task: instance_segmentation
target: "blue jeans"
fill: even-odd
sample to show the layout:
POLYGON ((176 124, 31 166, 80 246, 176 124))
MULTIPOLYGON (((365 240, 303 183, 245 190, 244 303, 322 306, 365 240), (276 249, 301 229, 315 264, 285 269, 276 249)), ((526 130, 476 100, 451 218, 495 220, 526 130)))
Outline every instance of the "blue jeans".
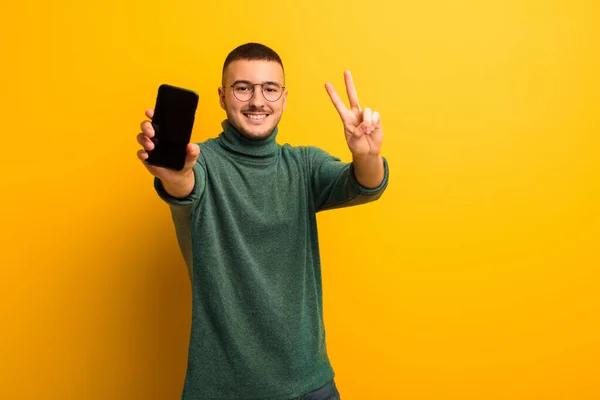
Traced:
POLYGON ((304 394, 297 398, 291 400, 341 400, 340 395, 335 384, 334 379, 328 383, 320 388, 310 392, 304 394))

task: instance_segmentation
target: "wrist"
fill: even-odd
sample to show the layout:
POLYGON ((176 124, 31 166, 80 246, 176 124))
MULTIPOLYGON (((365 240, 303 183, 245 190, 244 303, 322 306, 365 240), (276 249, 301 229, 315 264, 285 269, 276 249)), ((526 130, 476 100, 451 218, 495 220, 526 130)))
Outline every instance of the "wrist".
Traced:
POLYGON ((172 174, 168 178, 164 177, 165 178, 159 178, 164 185, 175 186, 180 185, 187 182, 191 179, 193 179, 194 175, 193 169, 183 172, 172 174))
POLYGON ((179 198, 185 198, 192 192, 195 185, 195 176, 193 170, 188 171, 188 172, 172 177, 169 179, 161 179, 162 186, 168 194, 174 197, 179 198))
POLYGON ((353 158, 352 164, 354 169, 354 174, 357 180, 363 187, 370 188, 376 188, 381 184, 384 178, 384 165, 382 156, 379 154, 373 154, 353 158))
POLYGON ((360 163, 377 161, 381 159, 382 159, 382 157, 380 153, 370 154, 372 153, 368 153, 364 154, 352 154, 353 162, 357 162, 360 163))

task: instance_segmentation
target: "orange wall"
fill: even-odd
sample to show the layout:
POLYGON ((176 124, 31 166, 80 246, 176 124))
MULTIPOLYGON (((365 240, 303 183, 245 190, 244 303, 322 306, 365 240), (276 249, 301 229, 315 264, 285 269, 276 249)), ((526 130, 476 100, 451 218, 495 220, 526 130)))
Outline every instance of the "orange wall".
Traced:
POLYGON ((389 191, 374 205, 320 214, 328 346, 343 399, 600 399, 600 162, 599 4, 594 1, 373 1, 245 2, 232 0, 212 5, 199 1, 100 2, 27 0, 8 4, 0 17, 1 53, 2 186, 0 276, 0 399, 177 399, 184 379, 190 319, 189 283, 166 206, 154 194, 151 178, 137 160, 135 136, 145 108, 153 106, 158 84, 165 82, 198 90, 201 100, 193 139, 199 141, 217 134, 224 115, 216 98, 223 59, 232 48, 247 41, 261 41, 277 50, 284 60, 290 94, 279 137, 282 142, 317 145, 349 161, 339 118, 322 85, 328 80, 343 94, 343 69, 352 70, 362 105, 381 111, 385 132, 384 150, 392 170, 389 191))

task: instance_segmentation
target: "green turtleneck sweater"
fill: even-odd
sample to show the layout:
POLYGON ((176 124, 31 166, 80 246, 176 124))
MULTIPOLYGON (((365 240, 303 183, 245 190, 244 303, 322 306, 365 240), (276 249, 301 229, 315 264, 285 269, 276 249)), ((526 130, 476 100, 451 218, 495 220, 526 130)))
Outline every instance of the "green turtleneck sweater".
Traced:
POLYGON ((378 199, 387 185, 388 169, 385 161, 385 178, 379 188, 366 189, 356 181, 351 164, 343 162, 314 147, 281 146, 276 142, 277 128, 268 139, 257 141, 247 140, 225 120, 221 135, 200 144, 200 155, 194 168, 195 186, 188 198, 180 199, 169 196, 158 179, 154 181, 157 192, 170 206, 180 247, 187 264, 192 286, 192 323, 187 370, 182 400, 208 399, 287 400, 320 387, 333 379, 334 373, 327 356, 322 304, 322 286, 316 215, 318 211, 366 203, 378 199))

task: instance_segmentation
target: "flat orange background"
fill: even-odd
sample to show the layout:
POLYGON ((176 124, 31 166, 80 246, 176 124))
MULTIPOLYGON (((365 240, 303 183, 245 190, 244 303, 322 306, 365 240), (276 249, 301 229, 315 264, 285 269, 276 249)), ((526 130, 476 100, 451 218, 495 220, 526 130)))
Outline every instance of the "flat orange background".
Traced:
POLYGON ((193 138, 196 142, 218 135, 224 114, 217 102, 222 62, 229 51, 243 42, 258 41, 273 47, 283 57, 290 92, 279 141, 317 146, 350 161, 339 118, 322 85, 328 80, 343 94, 343 69, 352 70, 362 105, 381 112, 385 133, 384 152, 392 169, 389 190, 379 202, 358 208, 328 212, 319 216, 324 274, 324 302, 329 352, 343 399, 600 399, 600 78, 600 5, 595 1, 353 1, 254 2, 148 1, 24 1, 5 4, 1 18, 1 141, 0 399, 178 399, 185 372, 190 323, 190 288, 167 208, 156 196, 151 177, 136 158, 136 137, 145 108, 153 107, 158 84, 169 83, 194 89, 202 96, 193 138))

